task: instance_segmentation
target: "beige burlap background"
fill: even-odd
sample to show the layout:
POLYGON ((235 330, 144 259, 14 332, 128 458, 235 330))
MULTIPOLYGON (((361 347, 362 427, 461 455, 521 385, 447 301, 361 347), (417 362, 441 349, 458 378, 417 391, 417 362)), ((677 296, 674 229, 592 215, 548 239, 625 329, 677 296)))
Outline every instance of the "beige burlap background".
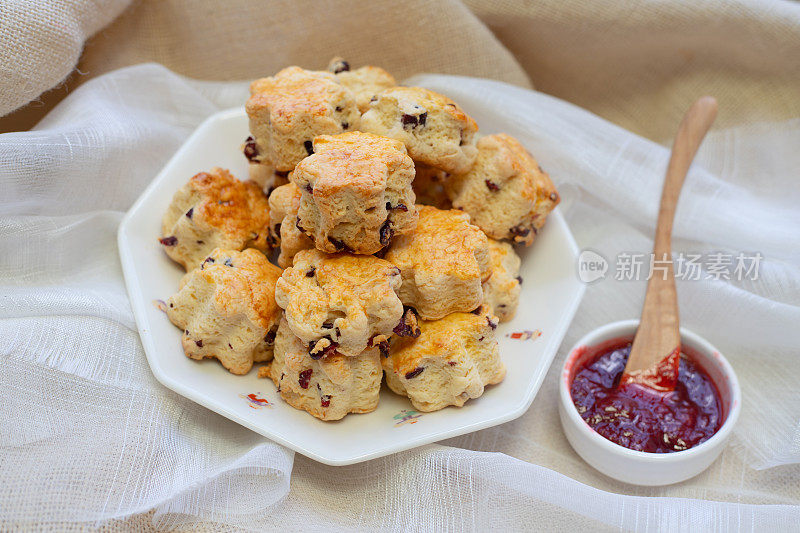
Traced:
MULTIPOLYGON (((372 63, 382 65, 401 79, 420 72, 448 73, 491 78, 537 89, 582 106, 630 130, 661 142, 669 138, 685 107, 702 92, 717 96, 721 104, 718 127, 800 116, 800 4, 771 0, 728 0, 701 3, 678 0, 616 0, 597 2, 574 0, 468 0, 465 5, 456 0, 394 2, 254 0, 135 0, 121 16, 89 39, 75 71, 65 85, 44 95, 41 100, 0 120, 0 132, 28 129, 71 89, 90 78, 120 67, 148 61, 159 62, 179 73, 200 79, 221 80, 248 79, 268 74, 290 63, 321 68, 334 52, 346 56, 355 64, 372 63)), ((0 80, 0 113, 7 113, 70 74, 82 41, 119 11, 120 1, 58 0, 55 16, 35 1, 29 9, 0 8, 0 62, 5 79, 0 80), (20 64, 29 75, 20 80, 20 64)))

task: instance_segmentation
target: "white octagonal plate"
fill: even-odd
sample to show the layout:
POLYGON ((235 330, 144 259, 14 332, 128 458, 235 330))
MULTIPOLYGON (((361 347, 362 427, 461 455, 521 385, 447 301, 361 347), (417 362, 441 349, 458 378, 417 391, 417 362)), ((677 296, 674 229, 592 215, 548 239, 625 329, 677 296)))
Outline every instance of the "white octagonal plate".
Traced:
POLYGON ((194 361, 183 355, 180 341, 181 331, 172 325, 157 303, 175 293, 184 270, 167 257, 158 242, 161 219, 175 191, 196 173, 217 166, 230 169, 236 177, 247 178, 247 163, 241 152, 241 144, 248 135, 248 122, 243 108, 217 113, 202 124, 143 193, 124 218, 119 229, 118 241, 128 292, 147 359, 156 378, 167 387, 188 398, 312 459, 331 465, 352 464, 496 425, 517 418, 527 410, 536 394, 580 302, 585 288, 575 274, 577 247, 559 210, 554 211, 532 247, 521 250, 523 283, 519 309, 514 320, 497 328, 501 355, 508 369, 504 383, 486 388, 484 395, 460 408, 450 407, 434 413, 416 413, 407 399, 394 394, 384 386, 376 412, 348 416, 338 422, 323 422, 282 402, 271 381, 257 378, 255 369, 245 376, 230 375, 216 360, 194 361))

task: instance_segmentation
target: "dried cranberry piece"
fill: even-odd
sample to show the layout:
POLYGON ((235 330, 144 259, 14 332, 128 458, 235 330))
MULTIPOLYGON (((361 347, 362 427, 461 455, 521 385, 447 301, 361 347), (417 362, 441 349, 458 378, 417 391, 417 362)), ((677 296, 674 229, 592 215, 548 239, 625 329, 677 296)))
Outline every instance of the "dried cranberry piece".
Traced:
POLYGON ((174 246, 176 245, 178 241, 177 237, 173 236, 170 236, 159 239, 160 243, 165 246, 174 246))
POLYGON ((321 398, 321 406, 324 407, 329 407, 330 405, 331 395, 322 395, 321 398))
POLYGON ((516 279, 521 286, 523 282, 523 278, 521 276, 517 276, 516 279))
POLYGON ((224 265, 229 267, 233 267, 232 260, 233 259, 229 257, 224 261, 224 265))
POLYGON ((342 122, 341 125, 342 129, 347 130, 349 127, 349 123, 347 122, 342 122))
POLYGON ((455 361, 448 361, 448 365, 453 366, 457 365, 457 362, 455 361))
POLYGON ((186 212, 185 216, 190 219, 192 219, 193 213, 193 207, 186 212))
POLYGON ((498 325, 498 323, 494 321, 489 317, 488 316, 486 317, 488 325, 490 326, 492 330, 496 329, 498 325))
POLYGON ((404 113, 401 117, 401 122, 404 128, 409 125, 413 129, 419 126, 423 126, 426 124, 427 116, 427 112, 424 112, 417 116, 404 113))
POLYGON ((490 180, 486 179, 485 182, 486 186, 492 191, 495 192, 500 190, 500 187, 495 183, 490 180))
POLYGON ((214 263, 215 261, 216 260, 212 257, 207 257, 204 261, 201 266, 201 269, 205 269, 204 268, 207 263, 214 263))
POLYGON ((511 234, 517 237, 526 237, 530 232, 530 228, 526 228, 522 226, 517 226, 510 228, 510 230, 509 230, 511 234))
POLYGON ((384 358, 388 358, 390 354, 389 353, 389 345, 388 341, 383 341, 378 344, 379 351, 380 353, 384 358))
POLYGON ((416 311, 410 307, 406 307, 400 322, 393 328, 393 332, 399 336, 416 338, 420 336, 421 332, 418 323, 416 311))
POLYGON ((198 346, 196 347, 202 348, 203 346, 203 341, 201 340, 196 340, 195 343, 198 346))
POLYGON ((319 341, 310 341, 308 347, 309 355, 313 360, 318 360, 333 354, 338 347, 338 343, 332 341, 331 336, 325 336, 319 340, 326 339, 331 343, 327 347, 315 353, 314 352, 316 345, 319 341))
POLYGON ((315 274, 315 270, 316 270, 315 266, 312 266, 306 273, 306 277, 313 277, 315 274))
POLYGON ((348 62, 344 60, 339 60, 334 63, 330 66, 330 70, 335 74, 346 71, 350 71, 350 66, 348 62))
POLYGON ((418 376, 419 375, 423 372, 424 368, 425 367, 418 367, 413 370, 405 374, 405 378, 407 379, 411 379, 418 376))
POLYGON ((253 162, 258 155, 258 148, 254 139, 251 135, 246 139, 244 147, 243 152, 245 156, 249 161, 253 162))
POLYGON ((312 186, 311 185, 307 183, 305 186, 305 189, 308 193, 313 194, 314 191, 312 186))
POLYGON ((304 141, 304 146, 309 156, 313 154, 314 153, 313 146, 313 142, 309 140, 305 140, 307 141, 304 141))
POLYGON ((298 382, 299 386, 304 389, 308 389, 309 385, 309 381, 313 373, 313 369, 307 369, 300 372, 298 382))
POLYGON ((396 206, 392 206, 390 202, 386 202, 386 209, 389 210, 397 210, 401 211, 406 212, 408 211, 408 207, 404 204, 399 202, 396 206))
POLYGON ((351 253, 353 253, 353 250, 348 246, 341 241, 332 237, 327 238, 331 244, 333 244, 337 251, 343 251, 351 253))
POLYGON ((388 245, 394 233, 394 231, 391 226, 391 221, 387 218, 383 224, 380 229, 380 243, 384 246, 388 245))
POLYGON ((333 329, 334 327, 334 323, 331 321, 325 321, 324 323, 323 321, 322 328, 325 329, 333 329))

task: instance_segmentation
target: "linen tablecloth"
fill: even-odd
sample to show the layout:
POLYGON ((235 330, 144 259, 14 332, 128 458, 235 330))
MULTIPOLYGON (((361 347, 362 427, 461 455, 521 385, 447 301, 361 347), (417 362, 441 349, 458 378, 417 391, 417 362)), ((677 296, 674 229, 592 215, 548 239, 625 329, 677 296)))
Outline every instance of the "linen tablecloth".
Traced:
MULTIPOLYGON (((679 529, 797 530, 800 519, 800 286, 800 149, 797 71, 783 71, 799 54, 749 62, 750 54, 777 42, 784 53, 797 46, 797 8, 785 3, 728 3, 693 11, 672 2, 640 3, 623 22, 612 20, 622 9, 544 3, 527 11, 513 1, 466 7, 412 4, 417 26, 469 28, 468 32, 413 32, 420 41, 441 39, 436 52, 454 58, 457 42, 486 41, 484 49, 469 45, 477 74, 515 83, 426 74, 406 80, 450 95, 477 118, 500 113, 553 177, 563 197, 562 208, 580 247, 598 252, 613 263, 607 278, 591 285, 531 410, 514 422, 349 468, 323 466, 293 453, 161 387, 150 374, 136 331, 117 256, 116 229, 123 213, 197 125, 213 112, 243 104, 248 83, 195 81, 154 63, 121 69, 84 82, 30 131, 0 134, 0 436, 0 528, 208 529, 367 530, 679 529), (614 261, 622 254, 648 252, 668 149, 561 100, 525 88, 528 74, 534 85, 577 102, 660 142, 672 135, 685 103, 705 90, 719 97, 723 116, 704 144, 684 189, 675 228, 675 253, 762 255, 757 278, 716 279, 706 266, 700 280, 679 281, 683 325, 706 337, 727 355, 740 376, 744 398, 742 416, 730 445, 708 471, 687 482, 665 488, 640 488, 617 483, 591 470, 568 446, 557 419, 556 378, 567 348, 593 326, 639 315, 645 281, 615 280, 614 261), (708 26, 686 48, 707 59, 674 70, 657 61, 669 55, 661 36, 682 34, 674 20, 708 26), (635 55, 640 75, 619 62, 618 75, 599 78, 586 53, 605 63, 614 53, 635 55), (747 48, 731 38, 737 23, 767 30, 747 48), (558 54, 579 56, 574 71, 556 66, 558 54), (716 66, 697 46, 718 40, 716 66), (625 51, 635 37, 644 43, 641 57, 625 51), (482 54, 491 46, 501 54, 489 62, 482 54), (662 32, 641 32, 648 20, 662 32), (523 48, 525 35, 542 47, 523 48)), ((92 76, 159 48, 130 42, 154 34, 154 4, 142 1, 93 39, 82 60, 92 76), (114 35, 106 60, 99 60, 100 41, 114 35)), ((262 44, 262 75, 293 61, 318 68, 332 51, 328 37, 324 58, 292 54, 288 43, 271 55, 262 44)), ((363 47, 343 51, 382 65, 382 53, 399 65, 418 60, 399 50, 381 52, 363 47)), ((227 76, 185 70, 162 49, 155 58, 182 73, 213 79, 227 76)), ((308 10, 307 28, 326 25, 331 16, 308 10)), ((319 51, 310 28, 293 46, 319 51)), ((467 73, 463 63, 449 69, 429 57, 430 70, 467 73)), ((398 13, 383 5, 386 21, 397 21, 398 13)), ((340 35, 344 47, 356 42, 347 30, 340 35)), ((208 23, 206 38, 220 37, 208 23)), ((255 77, 249 69, 231 77, 255 77)), ((202 20, 202 10, 183 16, 202 20)), ((388 35, 403 28, 389 23, 388 35)), ((402 77, 417 70, 395 69, 402 77)))

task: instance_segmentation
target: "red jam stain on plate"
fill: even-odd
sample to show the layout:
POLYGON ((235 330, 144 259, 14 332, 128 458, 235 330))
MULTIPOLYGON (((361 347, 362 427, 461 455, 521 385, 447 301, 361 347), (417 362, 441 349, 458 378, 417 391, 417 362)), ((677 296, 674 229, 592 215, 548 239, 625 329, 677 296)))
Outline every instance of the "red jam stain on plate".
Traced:
POLYGON ((630 351, 630 338, 606 342, 593 348, 587 348, 578 355, 586 362, 577 369, 570 390, 573 401, 581 417, 598 433, 607 439, 632 450, 656 453, 667 453, 685 450, 705 441, 718 431, 722 423, 722 407, 719 393, 709 375, 682 353, 679 359, 679 373, 674 391, 660 392, 632 383, 618 386, 630 351))

